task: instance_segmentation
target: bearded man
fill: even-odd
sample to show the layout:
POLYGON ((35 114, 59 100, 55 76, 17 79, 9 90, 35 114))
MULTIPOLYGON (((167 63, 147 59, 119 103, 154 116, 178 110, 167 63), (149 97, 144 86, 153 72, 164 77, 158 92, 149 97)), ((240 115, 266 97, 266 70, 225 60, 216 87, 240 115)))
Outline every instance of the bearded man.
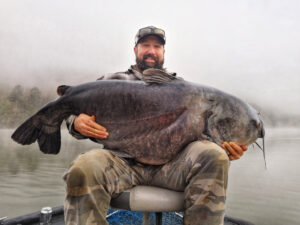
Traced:
MULTIPOLYGON (((115 197, 126 190, 138 185, 151 185, 184 192, 184 225, 218 225, 223 224, 225 212, 225 203, 228 174, 229 160, 239 159, 243 155, 243 151, 247 150, 247 146, 240 146, 233 142, 225 142, 220 146, 208 141, 196 141, 191 143, 180 152, 170 161, 162 165, 154 165, 138 162, 130 156, 116 150, 102 149, 96 149, 80 155, 71 165, 64 178, 67 184, 65 206, 65 222, 70 225, 78 224, 83 225, 88 224, 107 225, 106 216, 111 198, 115 197)), ((163 67, 166 39, 164 30, 153 26, 140 28, 135 38, 134 52, 136 57, 136 64, 130 67, 127 71, 104 75, 99 80, 110 79, 141 80, 143 71, 149 68, 161 69, 174 76, 177 74, 166 71, 163 67)), ((89 138, 103 139, 108 137, 110 132, 106 128, 95 122, 95 116, 91 115, 81 114, 77 116, 68 117, 67 125, 71 134, 78 139, 89 138)))

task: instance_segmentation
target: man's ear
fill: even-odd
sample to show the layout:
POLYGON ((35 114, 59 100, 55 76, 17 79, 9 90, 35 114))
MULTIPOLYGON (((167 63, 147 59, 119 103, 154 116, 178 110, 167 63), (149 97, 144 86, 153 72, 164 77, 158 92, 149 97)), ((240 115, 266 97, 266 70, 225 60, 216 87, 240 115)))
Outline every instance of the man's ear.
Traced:
POLYGON ((134 47, 134 52, 137 57, 137 46, 134 47))

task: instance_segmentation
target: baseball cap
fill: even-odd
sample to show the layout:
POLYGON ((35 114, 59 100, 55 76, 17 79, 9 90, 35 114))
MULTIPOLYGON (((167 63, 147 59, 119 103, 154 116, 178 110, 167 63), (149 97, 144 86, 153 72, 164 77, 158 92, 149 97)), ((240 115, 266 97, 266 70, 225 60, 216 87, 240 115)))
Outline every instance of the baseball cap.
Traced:
POLYGON ((140 28, 135 37, 135 45, 137 45, 140 40, 145 37, 149 35, 154 35, 160 38, 163 44, 164 45, 166 41, 165 35, 165 31, 162 29, 152 26, 146 26, 148 27, 140 28))

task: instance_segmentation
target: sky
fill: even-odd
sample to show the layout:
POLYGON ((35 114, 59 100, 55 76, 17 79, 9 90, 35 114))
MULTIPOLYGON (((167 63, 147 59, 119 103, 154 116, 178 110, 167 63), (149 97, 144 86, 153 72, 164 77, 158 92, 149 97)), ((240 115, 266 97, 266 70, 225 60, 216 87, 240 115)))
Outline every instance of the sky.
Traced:
POLYGON ((73 85, 94 80, 106 73, 124 71, 135 63, 134 48, 134 37, 139 28, 152 25, 162 28, 166 31, 166 40, 165 67, 179 76, 196 83, 212 86, 237 96, 246 101, 280 114, 300 115, 300 0, 194 0, 188 1, 166 0, 167 1, 114 0, 0 0, 0 84, 13 86, 19 84, 30 87, 37 86, 43 89, 56 91, 56 86, 63 84, 73 85))

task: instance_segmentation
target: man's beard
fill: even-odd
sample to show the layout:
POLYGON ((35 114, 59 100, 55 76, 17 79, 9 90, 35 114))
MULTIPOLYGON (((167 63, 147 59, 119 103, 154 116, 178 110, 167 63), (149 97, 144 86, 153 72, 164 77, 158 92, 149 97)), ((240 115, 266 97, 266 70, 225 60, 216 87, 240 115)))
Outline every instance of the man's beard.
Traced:
POLYGON ((142 71, 143 71, 150 68, 163 69, 164 59, 160 62, 159 63, 158 58, 150 54, 146 55, 145 55, 142 60, 141 60, 136 57, 136 64, 138 68, 142 71), (152 58, 155 62, 156 63, 152 66, 150 66, 146 64, 146 60, 148 57, 152 58))

